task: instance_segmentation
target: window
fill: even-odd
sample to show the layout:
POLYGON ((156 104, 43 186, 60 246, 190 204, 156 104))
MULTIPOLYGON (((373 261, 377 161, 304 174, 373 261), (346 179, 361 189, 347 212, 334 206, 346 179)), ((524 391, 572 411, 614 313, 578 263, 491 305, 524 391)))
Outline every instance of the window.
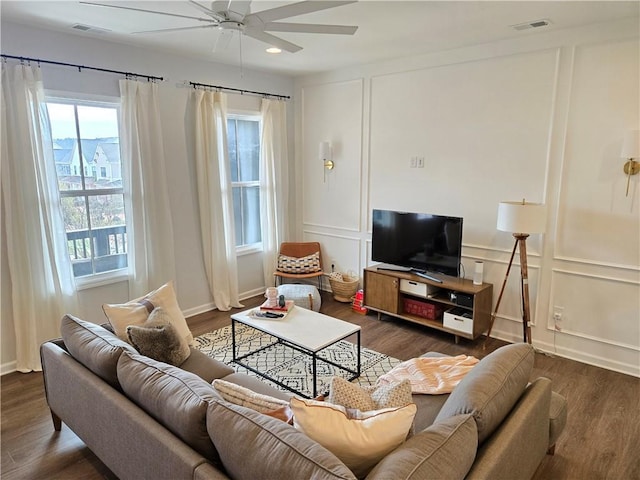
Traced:
POLYGON ((68 251, 76 278, 127 268, 127 240, 125 220, 123 182, 120 174, 121 168, 118 127, 119 105, 115 103, 96 102, 51 98, 46 103, 51 125, 54 158, 65 226, 68 251), (108 177, 106 167, 100 167, 101 177, 96 176, 96 162, 99 160, 113 166, 108 177))
POLYGON ((236 247, 252 247, 259 248, 261 242, 260 213, 259 161, 260 155, 260 124, 259 117, 252 117, 229 115, 227 120, 228 134, 228 145, 233 198, 236 247))

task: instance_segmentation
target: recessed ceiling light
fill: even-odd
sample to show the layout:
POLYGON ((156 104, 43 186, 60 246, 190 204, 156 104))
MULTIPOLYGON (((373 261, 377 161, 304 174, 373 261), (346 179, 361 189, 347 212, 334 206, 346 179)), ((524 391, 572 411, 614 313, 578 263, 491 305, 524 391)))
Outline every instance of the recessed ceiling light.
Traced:
POLYGON ((269 53, 274 54, 278 54, 282 52, 283 51, 279 48, 275 47, 270 47, 266 49, 266 52, 269 53))

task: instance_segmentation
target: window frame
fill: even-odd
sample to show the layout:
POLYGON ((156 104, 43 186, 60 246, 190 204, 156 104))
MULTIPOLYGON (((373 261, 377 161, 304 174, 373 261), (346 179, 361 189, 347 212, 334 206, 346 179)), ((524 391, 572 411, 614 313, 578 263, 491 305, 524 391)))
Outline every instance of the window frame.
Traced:
MULTIPOLYGON (((47 103, 56 103, 60 104, 115 108, 118 121, 118 139, 122 139, 121 121, 121 98, 114 96, 94 95, 90 94, 51 90, 45 90, 44 100, 45 108, 47 103)), ((127 266, 110 271, 93 273, 89 275, 74 277, 77 291, 129 280, 129 257, 130 246, 127 244, 127 266)), ((123 177, 123 184, 121 188, 98 189, 89 189, 83 188, 79 190, 60 190, 56 173, 55 179, 60 201, 58 206, 62 208, 62 198, 83 197, 104 195, 123 194, 123 202, 130 201, 130 196, 126 190, 126 183, 123 177)), ((125 174, 124 159, 121 151, 121 171, 124 178, 125 174)), ((79 170, 83 172, 86 167, 83 162, 82 155, 79 156, 80 165, 79 170)), ((87 208, 88 222, 90 227, 90 219, 87 208)), ((67 242, 67 233, 65 228, 65 242, 67 242)), ((92 176, 83 173, 83 184, 85 176, 92 176)))
MULTIPOLYGON (((260 152, 262 148, 262 119, 259 112, 235 110, 229 110, 226 116, 227 121, 231 119, 234 120, 241 120, 254 121, 258 122, 260 152)), ((236 246, 236 256, 240 257, 246 255, 263 252, 263 243, 261 241, 255 243, 236 246)), ((261 177, 256 181, 245 181, 233 182, 230 177, 229 181, 232 192, 234 187, 250 187, 257 186, 260 190, 261 182, 261 177)), ((260 153, 259 155, 258 162, 260 162, 260 153)), ((227 155, 229 154, 227 144, 227 155)))

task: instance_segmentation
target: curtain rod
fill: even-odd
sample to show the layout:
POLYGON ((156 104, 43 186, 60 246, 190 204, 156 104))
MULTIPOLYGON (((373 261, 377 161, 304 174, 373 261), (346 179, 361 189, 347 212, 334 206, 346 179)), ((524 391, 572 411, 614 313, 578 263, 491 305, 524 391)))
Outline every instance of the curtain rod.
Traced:
POLYGON ((211 85, 193 82, 189 82, 190 86, 195 88, 200 87, 210 88, 218 90, 222 90, 234 92, 238 92, 241 94, 249 94, 262 96, 267 97, 274 97, 280 99, 287 100, 291 98, 290 96, 281 95, 249 90, 240 89, 228 87, 211 85))
POLYGON ((160 77, 143 74, 107 69, 76 64, 62 62, 46 60, 34 58, 8 55, 4 54, 0 54, 3 59, 9 59, 18 60, 21 62, 33 62, 62 66, 78 68, 79 73, 83 69, 123 75, 127 77, 136 77, 145 78, 149 81, 154 80, 163 81, 164 77, 160 77))

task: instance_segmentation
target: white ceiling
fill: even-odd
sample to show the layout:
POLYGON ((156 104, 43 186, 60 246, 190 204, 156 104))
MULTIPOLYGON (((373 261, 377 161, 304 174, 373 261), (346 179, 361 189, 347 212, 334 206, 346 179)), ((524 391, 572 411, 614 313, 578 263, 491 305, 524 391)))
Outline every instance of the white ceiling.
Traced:
MULTIPOLYGON (((274 55, 264 52, 267 45, 245 36, 240 43, 237 34, 226 50, 212 52, 218 32, 217 28, 148 34, 131 34, 138 31, 191 26, 197 21, 147 13, 85 5, 75 1, 13 1, 1 0, 0 5, 1 20, 150 48, 214 62, 238 65, 242 56, 242 66, 285 74, 298 75, 387 60, 528 35, 535 35, 540 32, 639 16, 640 1, 510 1, 388 1, 366 0, 284 20, 288 22, 356 25, 360 27, 354 36, 292 33, 276 33, 280 37, 304 47, 300 52, 274 55), (551 20, 551 26, 517 32, 510 26, 541 19, 551 20), (75 23, 108 30, 103 32, 80 32, 71 28, 75 23)), ((201 17, 202 13, 185 1, 103 1, 112 4, 201 17)), ((254 0, 250 11, 255 12, 291 3, 254 0)))

